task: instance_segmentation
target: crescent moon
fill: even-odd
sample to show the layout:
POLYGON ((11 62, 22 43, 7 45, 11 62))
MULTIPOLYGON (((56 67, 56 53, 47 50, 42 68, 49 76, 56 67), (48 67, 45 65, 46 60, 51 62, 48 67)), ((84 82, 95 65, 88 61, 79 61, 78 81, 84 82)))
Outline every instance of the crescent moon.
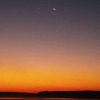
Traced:
POLYGON ((53 8, 54 12, 56 9, 57 8, 53 8))

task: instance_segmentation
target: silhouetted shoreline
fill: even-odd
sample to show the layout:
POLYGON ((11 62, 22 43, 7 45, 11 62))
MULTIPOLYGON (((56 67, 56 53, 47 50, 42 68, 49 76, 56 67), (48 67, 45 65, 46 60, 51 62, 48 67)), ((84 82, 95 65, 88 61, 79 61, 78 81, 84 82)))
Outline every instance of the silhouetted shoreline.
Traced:
POLYGON ((0 98, 10 98, 8 97, 13 98, 21 98, 22 97, 27 98, 31 97, 40 98, 76 98, 91 99, 100 99, 100 91, 41 91, 43 92, 35 93, 31 93, 17 92, 0 92, 0 98))

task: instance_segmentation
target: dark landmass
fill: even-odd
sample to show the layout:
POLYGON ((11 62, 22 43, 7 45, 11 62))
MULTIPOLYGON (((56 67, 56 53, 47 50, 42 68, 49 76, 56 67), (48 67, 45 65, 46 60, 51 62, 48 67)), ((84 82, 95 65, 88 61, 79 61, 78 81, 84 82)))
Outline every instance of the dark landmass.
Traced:
POLYGON ((35 97, 36 94, 32 93, 28 93, 20 92, 0 92, 0 98, 4 98, 13 97, 17 97, 15 98, 19 97, 17 98, 22 97, 35 97))
POLYGON ((45 92, 41 92, 37 94, 38 97, 51 98, 80 98, 93 99, 100 99, 100 91, 51 91, 53 92, 43 91, 45 92))
POLYGON ((100 91, 49 91, 51 92, 47 91, 42 91, 44 92, 35 93, 31 93, 17 92, 0 92, 0 98, 6 98, 11 97, 15 98, 14 97, 16 98, 19 97, 17 98, 21 97, 30 98, 28 97, 42 98, 79 98, 94 99, 100 99, 100 91))

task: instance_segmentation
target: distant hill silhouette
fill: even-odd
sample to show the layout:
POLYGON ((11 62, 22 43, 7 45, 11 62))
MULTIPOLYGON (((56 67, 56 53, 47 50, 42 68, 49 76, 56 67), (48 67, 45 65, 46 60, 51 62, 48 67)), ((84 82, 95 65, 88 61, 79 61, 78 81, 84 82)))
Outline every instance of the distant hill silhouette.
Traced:
POLYGON ((43 92, 37 93, 37 97, 41 97, 50 98, 85 98, 90 99, 88 98, 93 99, 91 98, 96 99, 100 99, 100 91, 55 91, 47 92, 49 91, 45 91, 43 92))
POLYGON ((24 98, 30 97, 45 98, 79 98, 94 99, 100 99, 100 91, 49 91, 51 92, 47 91, 41 91, 43 92, 35 93, 31 93, 17 92, 0 92, 0 98, 17 97, 15 98, 19 97, 17 98, 22 97, 26 97, 24 98))

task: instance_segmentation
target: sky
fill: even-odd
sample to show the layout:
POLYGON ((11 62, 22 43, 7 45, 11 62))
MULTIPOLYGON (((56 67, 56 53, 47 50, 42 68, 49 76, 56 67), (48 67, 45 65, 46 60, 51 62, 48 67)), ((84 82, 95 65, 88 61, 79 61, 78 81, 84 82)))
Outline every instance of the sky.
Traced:
POLYGON ((61 90, 59 91, 82 90, 100 90, 100 32, 100 0, 0 0, 0 91, 31 92, 35 92, 47 90, 50 91, 54 91, 61 90))

